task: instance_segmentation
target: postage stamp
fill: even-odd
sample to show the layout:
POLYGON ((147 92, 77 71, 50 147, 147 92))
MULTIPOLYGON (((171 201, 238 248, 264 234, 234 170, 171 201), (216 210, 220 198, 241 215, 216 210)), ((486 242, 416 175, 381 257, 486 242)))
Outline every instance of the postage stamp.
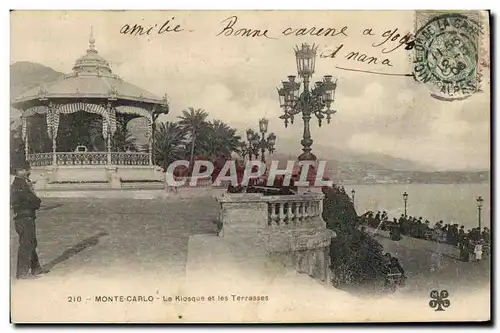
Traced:
POLYGON ((478 19, 469 13, 467 15, 459 13, 440 13, 416 12, 416 32, 415 36, 413 73, 416 81, 427 84, 431 90, 431 96, 443 100, 454 100, 467 98, 479 90, 479 61, 481 33, 481 27, 478 19))

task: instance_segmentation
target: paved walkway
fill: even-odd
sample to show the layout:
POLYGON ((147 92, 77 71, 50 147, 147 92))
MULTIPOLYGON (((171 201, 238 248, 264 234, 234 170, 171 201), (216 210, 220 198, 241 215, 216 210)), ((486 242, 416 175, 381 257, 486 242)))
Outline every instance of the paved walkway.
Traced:
MULTIPOLYGON (((59 277, 82 276, 111 277, 124 274, 129 275, 144 273, 162 275, 184 275, 189 236, 197 234, 216 234, 215 225, 211 222, 218 216, 218 205, 215 199, 206 197, 193 200, 182 200, 160 199, 151 200, 123 199, 62 199, 48 198, 43 200, 43 206, 39 212, 37 220, 38 242, 39 255, 43 265, 51 269, 50 277, 59 277)), ((11 231, 11 276, 15 275, 17 247, 17 234, 12 226, 11 231)))
POLYGON ((490 258, 484 258, 479 262, 464 262, 459 259, 459 250, 455 247, 447 244, 439 243, 403 236, 400 241, 394 241, 390 240, 388 232, 378 231, 379 235, 375 237, 384 247, 385 251, 389 252, 400 260, 404 268, 408 278, 406 287, 401 290, 401 292, 414 294, 420 293, 427 293, 435 289, 441 290, 446 289, 451 293, 475 292, 479 290, 489 289, 490 283, 490 258))
MULTIPOLYGON (((280 319, 290 321, 305 321, 313 319, 318 321, 415 320, 430 320, 483 319, 489 317, 489 269, 488 262, 474 263, 458 262, 450 256, 417 246, 410 239, 394 242, 382 236, 377 239, 401 260, 409 277, 408 286, 394 294, 357 297, 356 290, 347 293, 315 284, 308 277, 297 274, 280 279, 272 274, 268 281, 260 279, 252 285, 251 274, 241 276, 230 274, 219 258, 232 257, 231 253, 216 251, 219 240, 209 246, 199 247, 196 239, 213 239, 216 232, 213 220, 218 216, 219 206, 214 198, 200 197, 184 200, 164 199, 101 199, 79 198, 65 199, 45 198, 37 221, 40 258, 45 267, 51 268, 51 273, 41 279, 24 281, 12 280, 12 319, 17 322, 182 322, 225 319, 237 322, 280 319), (195 304, 164 301, 167 297, 223 295, 231 297, 231 293, 252 296, 249 292, 269 296, 269 303, 219 303, 209 311, 206 303, 195 304), (433 289, 449 289, 452 307, 444 313, 436 312, 428 307, 429 293, 433 289), (97 297, 115 297, 115 295, 152 297, 154 302, 138 303, 100 302, 97 297), (188 244, 195 259, 186 269, 188 244), (463 292, 468 289, 478 290, 472 293, 463 292), (226 277, 217 279, 220 273, 226 277)), ((11 275, 15 274, 17 235, 11 227, 11 275)), ((243 272, 250 267, 243 262, 243 272)))
MULTIPOLYGON (((51 269, 50 277, 83 276, 109 277, 134 274, 184 276, 189 236, 200 234, 216 234, 216 229, 213 223, 218 214, 218 204, 214 198, 200 197, 195 199, 175 200, 170 198, 154 199, 65 199, 47 198, 43 200, 43 206, 38 215, 37 224, 39 246, 38 250, 43 265, 51 269)), ((489 282, 490 272, 489 261, 485 260, 479 263, 457 261, 458 251, 451 246, 405 237, 399 242, 392 241, 382 232, 376 239, 390 252, 397 256, 402 262, 409 278, 409 285, 405 290, 413 292, 449 284, 461 288, 473 288, 477 285, 483 286, 489 282)), ((17 234, 12 226, 11 231, 11 276, 15 276, 15 270, 17 247, 17 234)))

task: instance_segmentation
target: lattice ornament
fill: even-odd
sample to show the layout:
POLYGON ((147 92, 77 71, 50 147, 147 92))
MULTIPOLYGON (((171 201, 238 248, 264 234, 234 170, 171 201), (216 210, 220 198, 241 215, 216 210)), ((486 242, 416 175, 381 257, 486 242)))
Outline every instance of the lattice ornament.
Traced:
MULTIPOLYGON (((75 103, 60 105, 58 112, 59 117, 59 113, 66 114, 75 113, 73 112, 83 111, 97 114, 103 117, 103 121, 102 132, 104 138, 106 139, 108 135, 108 131, 109 115, 108 110, 104 106, 97 104, 88 103, 80 102, 75 103)), ((58 116, 57 121, 58 123, 58 116)))
POLYGON ((111 136, 113 136, 115 133, 117 128, 116 123, 116 112, 115 108, 111 107, 110 109, 109 107, 109 131, 111 136))
POLYGON ((131 114, 146 118, 148 123, 148 126, 146 134, 148 140, 151 138, 152 134, 152 125, 153 121, 152 116, 152 112, 149 111, 145 109, 139 107, 129 106, 119 106, 116 108, 116 112, 126 114, 131 114))
POLYGON ((26 117, 23 113, 22 118, 22 139, 25 143, 26 140, 27 128, 27 115, 26 117))
POLYGON ((147 130, 146 135, 147 139, 150 140, 152 136, 152 128, 153 122, 152 118, 147 118, 148 122, 147 130))
POLYGON ((52 117, 51 123, 52 127, 53 139, 56 139, 58 134, 58 130, 60 114, 58 109, 56 108, 57 109, 53 109, 51 113, 52 115, 51 119, 52 117))
POLYGON ((49 108, 46 114, 46 115, 47 133, 50 139, 52 139, 53 127, 53 113, 54 111, 50 109, 49 108))

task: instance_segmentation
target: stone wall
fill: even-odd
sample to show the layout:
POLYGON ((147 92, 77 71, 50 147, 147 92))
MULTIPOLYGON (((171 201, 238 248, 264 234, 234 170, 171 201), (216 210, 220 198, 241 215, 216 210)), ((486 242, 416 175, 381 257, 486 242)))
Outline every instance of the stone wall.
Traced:
POLYGON ((332 237, 336 236, 334 232, 326 228, 326 224, 322 218, 322 201, 324 197, 322 193, 303 193, 305 194, 282 196, 264 196, 260 194, 226 194, 218 199, 221 206, 220 221, 222 226, 221 237, 238 239, 242 242, 253 244, 256 249, 264 249, 271 260, 277 260, 289 267, 293 267, 297 272, 306 274, 325 282, 330 281, 330 270, 329 247, 332 237))
POLYGON ((162 184, 164 181, 164 174, 158 167, 146 165, 147 166, 137 165, 132 166, 124 165, 83 165, 61 166, 50 166, 33 167, 31 178, 35 184, 35 188, 41 190, 48 190, 52 188, 50 184, 74 184, 75 188, 80 184, 102 184, 100 188, 107 188, 118 189, 122 188, 123 182, 145 182, 162 184))

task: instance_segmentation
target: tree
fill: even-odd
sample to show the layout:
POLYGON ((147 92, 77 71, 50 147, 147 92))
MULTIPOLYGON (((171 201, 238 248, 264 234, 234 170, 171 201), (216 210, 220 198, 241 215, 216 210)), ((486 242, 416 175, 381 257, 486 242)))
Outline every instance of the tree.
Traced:
POLYGON ((11 118, 10 125, 10 155, 11 173, 13 172, 12 167, 14 167, 16 164, 26 160, 24 143, 21 136, 22 125, 16 125, 14 121, 11 118))
POLYGON ((345 284, 360 285, 374 282, 381 277, 382 257, 383 247, 373 238, 365 232, 359 229, 360 223, 353 204, 348 195, 343 190, 334 186, 324 190, 325 196, 323 207, 323 218, 326 222, 328 228, 334 230, 338 236, 332 240, 330 248, 330 254, 334 279, 334 284, 340 285, 345 284))
MULTIPOLYGON (((160 115, 165 115, 169 113, 169 106, 167 100, 167 96, 165 95, 164 97, 165 103, 162 107, 158 109, 158 108, 153 112, 152 117, 152 129, 151 138, 152 142, 151 143, 153 148, 155 145, 155 136, 156 138, 155 132, 156 134, 157 121, 160 115)), ((155 160, 154 153, 154 148, 153 151, 153 160, 155 160)))
POLYGON ((122 118, 117 118, 116 125, 116 131, 113 137, 112 142, 113 149, 116 151, 120 151, 124 152, 126 151, 130 151, 134 152, 138 150, 137 144, 137 140, 132 134, 128 128, 126 119, 122 118))
POLYGON ((27 118, 27 128, 26 128, 29 153, 38 152, 36 153, 52 152, 52 141, 49 137, 47 131, 47 127, 46 120, 45 116, 36 114, 31 116, 27 118))
POLYGON ((195 149, 196 155, 201 155, 210 157, 211 159, 215 159, 221 156, 229 157, 232 152, 239 152, 241 145, 241 137, 236 134, 236 129, 234 129, 225 123, 219 120, 213 120, 199 133, 198 138, 199 143, 197 149, 195 149))
POLYGON ((185 142, 186 134, 182 127, 179 124, 170 122, 158 123, 155 133, 154 144, 153 148, 154 152, 155 164, 162 167, 165 172, 169 164, 177 160, 185 158, 185 152, 186 144, 185 142))
POLYGON ((88 148, 92 151, 103 151, 107 149, 107 142, 104 138, 102 132, 103 121, 102 117, 94 114, 91 114, 89 122, 89 135, 88 133, 90 147, 88 148))
POLYGON ((187 110, 182 110, 183 115, 178 117, 180 118, 179 125, 189 136, 190 146, 190 165, 192 165, 194 157, 196 140, 198 135, 205 129, 207 128, 208 124, 205 119, 208 117, 208 113, 202 109, 195 109, 191 107, 187 110))
POLYGON ((68 152, 73 151, 76 147, 81 145, 86 146, 89 151, 105 151, 107 146, 102 134, 102 122, 103 120, 101 116, 83 111, 79 111, 74 113, 60 116, 60 120, 58 128, 57 147, 59 151, 64 151, 68 152))

